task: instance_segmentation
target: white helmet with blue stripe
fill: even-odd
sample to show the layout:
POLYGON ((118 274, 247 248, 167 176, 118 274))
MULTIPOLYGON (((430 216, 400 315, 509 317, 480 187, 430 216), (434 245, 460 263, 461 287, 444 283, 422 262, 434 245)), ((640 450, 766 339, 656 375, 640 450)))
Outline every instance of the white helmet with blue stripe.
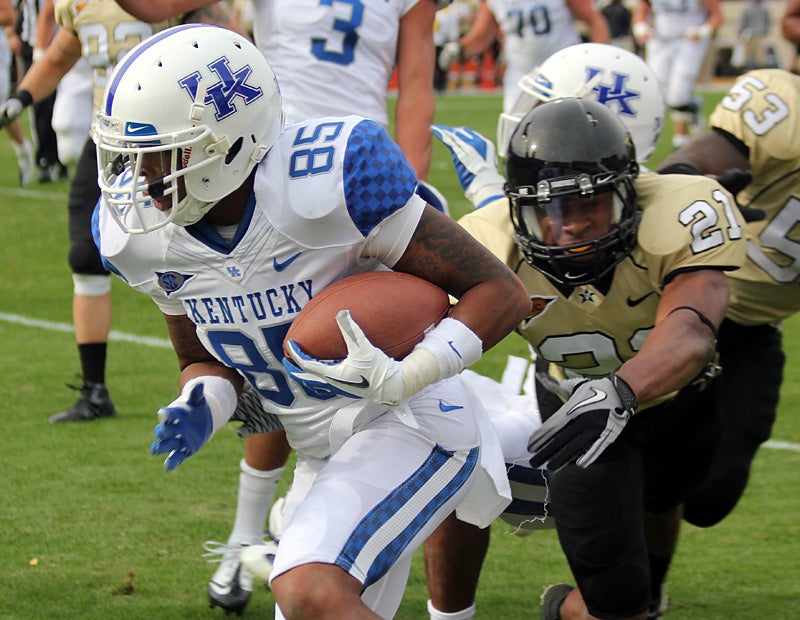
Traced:
POLYGON ((111 73, 93 128, 97 148, 99 185, 112 216, 129 233, 146 233, 170 222, 184 226, 198 222, 218 201, 242 185, 279 136, 283 127, 283 113, 277 79, 265 58, 249 40, 230 30, 205 24, 190 24, 167 29, 150 37, 128 52, 111 73), (156 158, 159 177, 146 173, 156 158))
POLYGON ((555 99, 573 97, 596 100, 611 109, 626 125, 635 147, 637 162, 645 162, 653 152, 664 124, 665 108, 663 96, 657 77, 642 58, 617 46, 597 43, 583 43, 567 47, 551 55, 538 67, 521 78, 519 84, 522 92, 510 112, 501 114, 498 125, 498 155, 505 156, 511 136, 522 118, 538 103, 555 99))

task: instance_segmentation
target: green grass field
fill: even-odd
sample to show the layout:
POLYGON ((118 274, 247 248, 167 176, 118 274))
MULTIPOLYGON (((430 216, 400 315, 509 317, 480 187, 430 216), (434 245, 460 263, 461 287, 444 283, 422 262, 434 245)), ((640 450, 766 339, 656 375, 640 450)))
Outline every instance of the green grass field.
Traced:
MULTIPOLYGON (((79 365, 70 325, 72 282, 67 264, 66 181, 19 189, 13 152, 4 133, 0 139, 0 258, 3 266, 0 302, 0 436, 0 620, 101 618, 135 620, 212 618, 222 611, 207 609, 206 583, 215 568, 200 557, 205 539, 226 540, 232 521, 243 445, 232 425, 222 430, 203 451, 169 475, 149 450, 157 408, 175 398, 177 367, 160 314, 149 300, 114 281, 114 339, 109 347, 108 382, 119 412, 118 417, 89 424, 49 425, 46 417, 70 404, 75 395, 64 386, 77 381, 79 365), (120 333, 152 338, 148 344, 119 338, 120 333)), ((669 620, 794 619, 800 617, 800 417, 800 321, 793 319, 785 325, 785 348, 789 359, 773 440, 792 443, 796 449, 763 448, 755 460, 751 483, 738 509, 721 525, 708 530, 686 527, 669 579, 669 620)), ((572 580, 553 531, 518 539, 497 522, 479 590, 477 618, 520 620, 539 618, 539 595, 546 584, 572 580)), ((438 102, 437 123, 470 126, 493 138, 500 96, 443 96, 438 102)), ((446 149, 436 144, 430 179, 449 199, 454 215, 467 210, 446 149)), ((398 619, 427 619, 424 576, 418 556, 398 619)), ((511 336, 476 364, 478 370, 499 378, 507 353, 525 354, 521 339, 511 336)), ((273 618, 273 599, 262 589, 255 592, 245 616, 253 618, 273 618)), ((653 163, 665 155, 670 136, 668 127, 653 163)), ((708 111, 720 96, 707 96, 708 111)))

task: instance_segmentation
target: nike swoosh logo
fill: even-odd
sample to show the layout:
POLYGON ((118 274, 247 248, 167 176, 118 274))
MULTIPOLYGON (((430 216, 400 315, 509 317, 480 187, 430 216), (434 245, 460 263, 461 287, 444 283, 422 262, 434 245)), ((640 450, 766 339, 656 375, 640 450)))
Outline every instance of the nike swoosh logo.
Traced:
POLYGON ((572 280, 584 277, 586 275, 582 273, 580 274, 573 274, 569 272, 568 272, 564 274, 565 278, 572 280))
POLYGON ((601 402, 607 398, 607 394, 603 391, 595 388, 591 388, 595 395, 589 397, 578 403, 577 403, 564 414, 568 416, 571 414, 578 408, 585 407, 595 403, 601 402))
POLYGON ((439 402, 439 407, 440 411, 445 412, 449 412, 465 408, 459 405, 449 405, 445 404, 441 399, 439 402))
POLYGON ((278 258, 273 258, 273 266, 274 270, 278 272, 282 271, 288 267, 292 263, 303 253, 300 251, 283 261, 279 261, 278 258))
POLYGON ((326 375, 326 379, 333 381, 337 383, 345 385, 364 389, 369 388, 370 384, 368 380, 361 374, 361 380, 357 382, 340 379, 327 376, 326 375))
POLYGON ((652 291, 642 296, 634 299, 629 296, 626 301, 629 307, 635 307, 641 303, 651 295, 655 293, 652 291))

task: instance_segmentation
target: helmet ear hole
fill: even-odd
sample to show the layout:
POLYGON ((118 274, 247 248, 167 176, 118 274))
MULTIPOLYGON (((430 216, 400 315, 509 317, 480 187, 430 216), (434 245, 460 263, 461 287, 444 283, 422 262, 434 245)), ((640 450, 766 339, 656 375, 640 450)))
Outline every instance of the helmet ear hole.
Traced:
POLYGON ((234 143, 230 148, 226 154, 225 159, 225 165, 229 165, 236 157, 241 150, 243 142, 243 137, 240 136, 234 143))

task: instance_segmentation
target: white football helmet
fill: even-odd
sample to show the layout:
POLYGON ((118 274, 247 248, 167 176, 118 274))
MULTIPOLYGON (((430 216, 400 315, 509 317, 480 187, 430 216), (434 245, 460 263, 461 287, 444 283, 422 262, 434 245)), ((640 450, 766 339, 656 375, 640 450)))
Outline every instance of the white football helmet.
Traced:
POLYGON ((185 227, 200 220, 218 201, 242 185, 284 129, 281 96, 275 75, 265 58, 250 41, 230 30, 205 24, 189 24, 167 29, 141 42, 118 63, 110 77, 93 128, 98 160, 98 182, 112 217, 129 233, 146 233, 171 222, 185 227), (143 161, 150 161, 159 156, 164 177, 146 179, 142 173, 143 161))
POLYGON ((505 156, 512 133, 526 113, 539 102, 568 97, 592 98, 607 106, 622 119, 631 135, 636 151, 636 160, 643 163, 650 157, 655 147, 664 123, 665 107, 662 91, 656 76, 642 58, 617 46, 597 43, 582 43, 565 48, 552 55, 538 67, 521 78, 519 82, 522 92, 510 112, 501 114, 498 123, 498 154, 505 156))

